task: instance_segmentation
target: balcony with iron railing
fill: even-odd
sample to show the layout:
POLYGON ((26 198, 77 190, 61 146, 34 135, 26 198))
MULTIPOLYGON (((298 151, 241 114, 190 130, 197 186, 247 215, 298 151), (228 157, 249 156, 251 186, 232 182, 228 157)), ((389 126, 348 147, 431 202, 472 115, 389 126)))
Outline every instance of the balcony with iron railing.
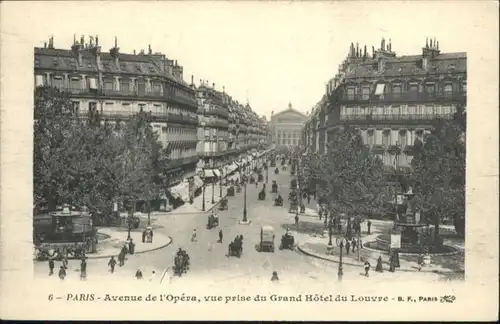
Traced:
MULTIPOLYGON (((440 119, 449 119, 453 118, 453 113, 437 114, 406 114, 397 113, 393 114, 379 114, 357 115, 340 115, 340 123, 355 124, 359 123, 362 124, 367 124, 380 122, 389 123, 394 123, 396 124, 401 123, 410 124, 414 123, 429 122, 433 120, 440 119)), ((336 124, 332 119, 329 125, 333 126, 336 124)))
POLYGON ((339 100, 340 103, 348 104, 361 103, 381 103, 404 102, 466 102, 466 92, 453 91, 427 92, 403 91, 405 92, 388 92, 380 95, 364 94, 344 94, 339 100))

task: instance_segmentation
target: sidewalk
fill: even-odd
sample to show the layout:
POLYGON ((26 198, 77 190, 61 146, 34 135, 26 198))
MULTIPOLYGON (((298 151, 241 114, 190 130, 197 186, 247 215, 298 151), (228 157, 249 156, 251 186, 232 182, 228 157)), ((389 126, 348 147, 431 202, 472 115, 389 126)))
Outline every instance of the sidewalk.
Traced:
MULTIPOLYGON (((98 234, 108 236, 104 239, 100 239, 97 245, 97 251, 98 252, 86 255, 88 259, 110 258, 112 256, 117 256, 120 252, 121 248, 126 244, 128 245, 127 238, 128 230, 124 228, 98 228, 98 234)), ((131 237, 135 244, 135 254, 139 254, 156 250, 161 249, 169 245, 172 241, 170 237, 161 233, 158 231, 154 232, 153 243, 142 243, 142 231, 132 230, 131 233, 131 237)))
MULTIPOLYGON (((193 204, 190 204, 190 202, 185 202, 185 204, 175 209, 168 213, 172 215, 185 214, 189 214, 204 213, 203 208, 203 194, 201 194, 193 199, 193 204)), ((220 194, 220 184, 215 184, 212 191, 212 185, 206 185, 205 190, 205 212, 210 212, 213 208, 217 206, 221 199, 220 194), (212 203, 212 192, 213 190, 214 203, 212 203)), ((226 197, 227 193, 227 186, 222 186, 222 198, 226 197)))
MULTIPOLYGON (((340 263, 340 248, 336 246, 335 237, 335 233, 332 239, 334 247, 332 251, 327 251, 328 236, 326 230, 322 233, 309 234, 301 233, 300 224, 299 229, 292 231, 298 242, 297 249, 301 252, 309 256, 327 261, 340 263)), ((453 255, 433 255, 431 265, 423 268, 420 272, 447 273, 460 273, 464 271, 464 253, 458 253, 453 255)), ((387 252, 375 250, 366 247, 360 250, 360 261, 358 261, 357 255, 357 251, 346 254, 345 247, 343 251, 343 263, 347 265, 363 267, 366 260, 370 263, 373 269, 375 269, 378 257, 382 255, 384 270, 389 270, 389 256, 387 252)), ((375 239, 381 232, 386 232, 385 227, 391 226, 391 222, 372 220, 372 230, 370 235, 363 235, 362 240, 363 244, 375 241, 375 239)), ((400 267, 395 271, 401 271, 418 272, 418 255, 400 255, 400 267)), ((307 221, 302 224, 303 226, 314 225, 307 221)), ((460 246, 452 246, 460 251, 460 246)), ((363 228, 362 233, 366 233, 363 228)))

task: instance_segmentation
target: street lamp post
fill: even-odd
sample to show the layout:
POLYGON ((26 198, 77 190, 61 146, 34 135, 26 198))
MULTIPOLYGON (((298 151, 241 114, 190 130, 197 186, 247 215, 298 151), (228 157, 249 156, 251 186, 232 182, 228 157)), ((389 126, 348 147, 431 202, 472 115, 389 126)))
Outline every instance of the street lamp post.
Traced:
POLYGON ((245 178, 244 187, 244 201, 243 218, 243 222, 246 223, 248 222, 247 217, 247 185, 246 180, 245 178))
POLYGON ((214 189, 215 191, 214 187, 215 183, 215 178, 212 182, 212 199, 211 203, 213 204, 215 203, 214 196, 214 189))
POLYGON ((338 269, 338 280, 341 281, 342 281, 343 273, 343 248, 345 243, 345 239, 342 237, 338 237, 336 241, 337 246, 339 246, 340 250, 340 257, 338 269))
POLYGON ((202 210, 205 211, 205 189, 206 185, 204 184, 203 183, 202 192, 202 201, 203 199, 202 206, 202 210))
POLYGON ((131 230, 133 217, 130 214, 128 218, 127 216, 127 219, 128 233, 127 240, 129 240, 131 239, 131 230))
POLYGON ((222 198, 222 176, 221 179, 219 183, 220 191, 220 198, 222 198))

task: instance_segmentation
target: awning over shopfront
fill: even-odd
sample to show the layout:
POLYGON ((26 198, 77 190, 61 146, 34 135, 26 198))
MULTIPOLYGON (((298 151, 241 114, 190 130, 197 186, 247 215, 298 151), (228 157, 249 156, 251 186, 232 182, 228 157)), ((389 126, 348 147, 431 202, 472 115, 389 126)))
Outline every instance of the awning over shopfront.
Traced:
POLYGON ((204 183, 202 179, 198 176, 196 174, 193 178, 194 185, 197 189, 198 188, 202 187, 204 183))
POLYGON ((221 174, 219 170, 217 169, 213 169, 213 174, 214 172, 215 176, 220 178, 221 176, 221 174))
POLYGON ((240 174, 238 173, 236 173, 232 175, 228 178, 229 181, 233 181, 238 182, 240 181, 240 174))
POLYGON ((204 169, 203 171, 204 173, 204 177, 207 178, 215 177, 215 175, 212 169, 204 169))
POLYGON ((380 95, 384 93, 385 85, 386 84, 377 84, 376 86, 375 95, 380 95))
POLYGON ((173 197, 177 199, 181 199, 185 201, 189 200, 189 186, 187 182, 182 182, 168 189, 173 197))

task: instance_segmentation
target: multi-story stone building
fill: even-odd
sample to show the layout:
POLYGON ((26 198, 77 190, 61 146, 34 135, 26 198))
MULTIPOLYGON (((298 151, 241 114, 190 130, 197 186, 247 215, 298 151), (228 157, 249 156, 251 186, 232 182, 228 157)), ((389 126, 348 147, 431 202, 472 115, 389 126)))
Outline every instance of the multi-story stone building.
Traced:
POLYGON ((196 90, 199 108, 198 113, 200 122, 198 128, 198 154, 202 157, 198 165, 199 172, 207 179, 225 177, 236 170, 240 165, 234 162, 243 160, 247 163, 248 159, 243 159, 248 153, 257 148, 259 144, 264 142, 265 126, 252 110, 249 104, 243 105, 236 101, 223 90, 222 92, 215 90, 215 83, 210 87, 207 83, 200 80, 200 85, 196 90))
POLYGON ((93 113, 100 114, 101 118, 111 121, 125 120, 140 111, 150 112, 153 120, 152 125, 159 135, 159 139, 164 147, 168 149, 169 155, 164 157, 166 161, 164 172, 170 177, 172 195, 186 199, 188 192, 186 179, 193 179, 198 156, 196 149, 198 120, 197 115, 198 106, 195 97, 195 92, 183 79, 183 67, 160 53, 153 53, 150 46, 147 54, 143 50, 138 54, 130 54, 120 53, 116 37, 114 47, 107 52, 102 52, 98 37, 90 37, 86 44, 83 35, 79 41, 75 39, 71 49, 55 49, 52 37, 44 48, 35 48, 34 54, 35 86, 53 86, 70 93, 75 110, 81 117, 93 113))
POLYGON ((348 56, 339 68, 339 72, 328 84, 325 96, 313 110, 310 118, 304 128, 303 138, 309 151, 314 152, 324 152, 328 141, 342 125, 349 125, 359 130, 365 144, 383 160, 388 172, 409 172, 413 146, 416 139, 423 140, 424 135, 432 126, 432 121, 438 118, 446 119, 452 117, 459 105, 466 107, 467 73, 467 62, 466 53, 441 53, 437 40, 427 40, 421 54, 399 56, 393 51, 391 41, 387 45, 384 38, 378 51, 372 47, 372 55, 368 54, 365 45, 363 50, 352 43, 348 56))
POLYGON ((274 138, 273 142, 275 142, 277 146, 285 146, 290 147, 299 145, 301 141, 301 137, 303 126, 307 119, 307 116, 300 112, 292 108, 292 104, 289 103, 288 109, 271 116, 271 126, 274 133, 274 138))

